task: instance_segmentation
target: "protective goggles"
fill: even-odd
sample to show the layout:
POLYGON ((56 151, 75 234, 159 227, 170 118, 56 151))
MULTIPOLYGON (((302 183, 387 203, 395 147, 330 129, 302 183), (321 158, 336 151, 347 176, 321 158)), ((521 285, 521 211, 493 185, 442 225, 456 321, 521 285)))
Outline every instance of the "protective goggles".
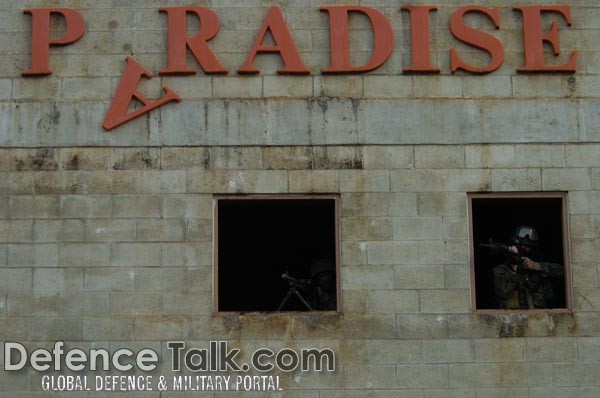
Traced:
POLYGON ((526 238, 532 241, 537 241, 539 237, 537 231, 531 227, 523 226, 522 227, 518 227, 515 233, 517 237, 522 239, 526 238))

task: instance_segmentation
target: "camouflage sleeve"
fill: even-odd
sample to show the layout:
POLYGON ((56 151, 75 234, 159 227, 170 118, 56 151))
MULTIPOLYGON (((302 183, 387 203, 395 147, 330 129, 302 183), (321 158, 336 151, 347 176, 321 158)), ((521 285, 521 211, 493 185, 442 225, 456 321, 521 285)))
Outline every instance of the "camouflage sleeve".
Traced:
POLYGON ((563 265, 556 263, 543 262, 539 262, 541 268, 540 273, 541 273, 543 277, 549 278, 554 277, 559 277, 564 275, 564 269, 563 265))
POLYGON ((511 295, 515 288, 516 282, 516 278, 515 274, 506 271, 501 269, 494 269, 494 274, 493 278, 494 286, 494 290, 497 298, 502 299, 502 300, 507 299, 511 295))

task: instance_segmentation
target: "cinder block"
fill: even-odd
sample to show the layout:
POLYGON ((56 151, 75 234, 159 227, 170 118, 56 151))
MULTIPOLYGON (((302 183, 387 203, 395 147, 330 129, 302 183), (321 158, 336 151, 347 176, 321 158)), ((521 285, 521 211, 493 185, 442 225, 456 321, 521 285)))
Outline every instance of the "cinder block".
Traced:
POLYGON ((119 242, 136 241, 136 221, 127 219, 89 219, 85 221, 85 234, 81 236, 84 237, 86 242, 119 242))
POLYGON ((172 170, 168 171, 142 171, 138 172, 136 180, 136 192, 141 193, 185 193, 186 189, 186 172, 182 170, 172 170))
POLYGON ((136 290, 141 291, 155 291, 159 292, 164 291, 180 291, 188 286, 187 276, 188 274, 186 268, 180 268, 171 267, 167 268, 140 268, 136 270, 136 290))
POLYGON ((460 146, 443 146, 415 146, 415 167, 421 169, 448 169, 465 168, 465 154, 464 147, 460 146))
POLYGON ((369 98, 410 98, 413 94, 413 80, 411 76, 397 76, 399 75, 389 76, 365 75, 364 79, 364 97, 369 98))
POLYGON ((344 329, 341 317, 321 317, 309 315, 305 316, 292 317, 292 335, 299 339, 319 339, 324 338, 328 339, 344 337, 344 329))
POLYGON ((267 147, 263 148, 263 159, 262 164, 266 169, 283 170, 300 170, 311 169, 313 162, 312 148, 301 146, 299 147, 267 147))
POLYGON ((313 84, 312 79, 302 76, 294 77, 296 76, 264 76, 263 88, 265 97, 292 98, 307 98, 313 96, 313 84))
POLYGON ((111 317, 101 318, 95 317, 93 318, 84 318, 83 323, 83 340, 88 341, 99 341, 103 340, 120 341, 128 341, 133 339, 134 335, 134 319, 111 317))
POLYGON ((58 293, 36 293, 29 291, 26 292, 9 292, 6 301, 6 310, 8 315, 17 316, 35 315, 46 316, 57 315, 57 303, 58 293))
POLYGON ((544 145, 518 145, 515 147, 516 163, 516 167, 521 168, 544 167, 565 167, 565 145, 556 145, 546 144, 544 145))
POLYGON ((420 311, 423 313, 466 313, 470 311, 470 295, 468 290, 464 289, 455 289, 451 290, 424 290, 420 291, 420 311))
POLYGON ((161 293, 141 292, 110 292, 110 316, 123 316, 128 315, 132 316, 143 315, 151 315, 160 314, 161 310, 161 293))
POLYGON ((12 98, 15 100, 31 100, 35 101, 46 100, 51 100, 61 96, 61 79, 55 78, 47 78, 45 79, 18 79, 14 80, 12 90, 12 98))
MULTIPOLYGON (((198 219, 189 219, 187 223, 187 227, 186 238, 189 241, 212 241, 212 237, 213 223, 211 219, 198 219)), ((164 241, 169 239, 163 239, 164 241)))
POLYGON ((135 321, 134 338, 140 340, 181 340, 186 338, 186 322, 184 318, 180 317, 136 317, 135 321))
POLYGON ((399 365, 396 367, 397 373, 397 387, 402 388, 440 388, 449 387, 448 365, 444 364, 437 365, 399 365))
POLYGON ((390 186, 389 172, 381 170, 373 171, 348 171, 344 170, 340 172, 340 190, 343 192, 389 192, 390 186))
POLYGON ((36 242, 79 242, 83 241, 84 224, 82 220, 36 220, 34 227, 34 238, 36 242))
POLYGON ((112 266, 131 267, 157 267, 161 265, 161 247, 160 243, 111 243, 110 263, 112 266))
POLYGON ((423 350, 421 340, 372 340, 369 358, 374 363, 381 364, 420 363, 423 361, 423 350))
POLYGON ((414 167, 414 148, 411 146, 368 146, 364 148, 364 167, 367 169, 399 169, 414 167))
POLYGON ((29 333, 30 327, 30 318, 20 317, 2 317, 3 322, 0 322, 0 337, 5 341, 26 341, 30 340, 29 333))
POLYGON ((367 258, 366 243, 352 242, 341 242, 341 262, 343 266, 356 265, 363 265, 367 263, 367 258))
POLYGON ((177 170, 200 169, 207 169, 211 159, 209 149, 208 147, 178 147, 174 148, 166 147, 160 148, 160 166, 162 170, 177 170))
POLYGON ((395 317, 391 315, 378 314, 378 315, 347 315, 344 320, 346 333, 346 338, 365 339, 394 339, 396 335, 395 317))
POLYGON ((112 213, 112 217, 117 218, 148 218, 146 217, 159 218, 162 216, 162 198, 158 195, 116 195, 111 197, 112 213))
POLYGON ((414 94, 416 98, 460 98, 463 94, 462 79, 457 79, 453 76, 446 76, 438 75, 436 76, 413 76, 414 94))
POLYGON ((466 196, 460 193, 419 193, 417 196, 417 204, 419 216, 427 217, 440 216, 465 216, 466 214, 467 205, 466 196))
POLYGON ((527 361, 534 362, 569 362, 578 360, 578 340, 575 338, 547 337, 543 338, 537 337, 539 338, 529 338, 526 340, 527 344, 527 361))
POLYGON ((262 147, 209 147, 209 168, 217 170, 221 169, 226 170, 241 170, 248 169, 252 170, 263 169, 262 162, 262 147))
POLYGON ((554 385, 559 386, 577 386, 581 387, 592 386, 597 386, 600 374, 600 364, 596 363, 558 363, 553 365, 554 385))
POLYGON ((418 246, 411 242, 368 242, 367 244, 368 264, 383 265, 406 264, 414 264, 418 263, 418 259, 419 251, 418 246))
POLYGON ((58 169, 63 170, 82 170, 93 171, 106 170, 110 168, 110 162, 111 150, 108 148, 62 148, 57 149, 58 155, 58 169))
POLYGON ((217 98, 257 98, 263 96, 263 84, 262 77, 213 77, 213 95, 217 98))
POLYGON ((448 320, 447 316, 441 315, 399 315, 396 317, 397 331, 396 337, 399 339, 442 339, 448 337, 448 320))
POLYGON ((224 339, 239 339, 239 331, 240 327, 239 322, 239 317, 235 316, 211 317, 194 317, 189 321, 188 330, 189 338, 203 340, 207 340, 216 335, 220 336, 224 339))
POLYGON ((583 190, 590 190, 592 187, 592 180, 590 170, 582 168, 574 168, 570 169, 546 169, 542 170, 542 186, 544 190, 566 191, 583 190))
POLYGON ((30 336, 32 341, 63 341, 67 340, 78 341, 82 339, 82 319, 78 317, 46 317, 42 318, 33 318, 31 321, 31 334, 30 336))
POLYGON ((67 100, 107 100, 112 97, 111 83, 111 79, 107 77, 66 77, 62 79, 62 97, 67 100))
POLYGON ((579 360, 583 362, 598 362, 598 358, 600 358, 600 340, 596 337, 581 337, 578 339, 579 360))
POLYGON ((498 76, 488 75, 486 79, 481 79, 480 76, 462 76, 463 90, 463 97, 476 99, 487 98, 506 98, 512 96, 512 84, 510 76, 498 76))
POLYGON ((417 195, 413 193, 366 193, 366 216, 384 216, 411 217, 417 215, 417 195))
POLYGON ((211 195, 179 194, 175 195, 163 195, 163 216, 167 218, 177 218, 181 217, 190 218, 212 218, 213 203, 213 199, 211 195))
POLYGON ((592 191, 575 191, 569 195, 569 210, 570 214, 600 214, 600 192, 592 191))
POLYGON ((345 266, 342 273, 342 285, 348 289, 393 289, 393 273, 391 269, 386 267, 378 267, 378 269, 365 269, 365 267, 357 266, 345 266))
POLYGON ((288 172, 289 186, 290 193, 330 193, 339 191, 339 176, 337 171, 323 170, 312 170, 308 171, 300 170, 293 170, 288 172))
MULTIPOLYGON (((579 398, 579 388, 575 387, 540 387, 536 388, 529 388, 529 398, 579 398)), ((590 398, 594 395, 587 396, 586 392, 584 387, 582 390, 582 398, 590 398)))
POLYGON ((212 295, 208 292, 184 293, 162 293, 162 315, 183 315, 187 316, 194 315, 210 315, 212 312, 212 295))
POLYGON ((467 314, 453 314, 448 316, 449 336, 452 338, 491 338, 499 336, 499 323, 497 318, 493 316, 482 315, 482 316, 467 314))
POLYGON ((237 173, 236 185, 237 191, 243 193, 283 193, 288 192, 288 173, 285 171, 241 171, 237 173))
POLYGON ((114 170, 138 170, 157 169, 161 167, 161 150, 157 148, 113 148, 110 153, 110 168, 114 170))
POLYGON ((473 345, 473 341, 470 340, 454 339, 448 340, 423 340, 423 358, 425 363, 440 363, 473 362, 475 357, 473 345))
POLYGON ((84 273, 82 269, 66 269, 58 268, 56 269, 40 268, 33 270, 33 290, 37 292, 72 292, 83 291, 83 281, 84 273))
POLYGON ((292 329, 291 318, 287 316, 248 316, 246 317, 240 317, 240 340, 247 340, 264 339, 275 340, 290 339, 292 329))
POLYGON ((0 220, 0 242, 4 243, 17 242, 21 243, 24 242, 29 242, 33 241, 33 220, 0 220))
POLYGON ((58 247, 54 244, 19 244, 21 245, 13 244, 8 246, 8 265, 12 267, 56 267, 58 264, 58 247))
POLYGON ((402 265, 400 266, 394 267, 394 288, 399 289, 440 289, 444 287, 444 271, 442 266, 407 265, 402 265))
POLYGON ((17 269, 9 268, 7 269, 0 269, 0 290, 7 292, 26 292, 31 290, 32 286, 32 269, 17 269))
POLYGON ((181 241, 185 239, 186 229, 186 224, 184 220, 178 219, 147 219, 143 220, 138 220, 137 225, 137 241, 181 241))
MULTIPOLYGON (((475 341, 475 360, 478 362, 524 362, 526 359, 525 353, 526 341, 523 339, 481 339, 475 341)), ((527 359, 531 361, 536 361, 528 355, 527 359)))
POLYGON ((365 201, 366 195, 363 193, 342 193, 340 196, 341 213, 341 217, 360 217, 364 216, 365 208, 365 201))
POLYGON ((586 239, 590 239, 596 237, 595 230, 595 221, 594 216, 588 215, 571 215, 570 218, 569 229, 570 227, 570 236, 574 238, 586 239))
POLYGON ((600 240, 597 239, 593 240, 572 240, 572 261, 577 262, 593 262, 595 255, 600 249, 600 240))
POLYGON ((109 314, 109 294, 104 292, 77 292, 73 293, 59 293, 58 298, 58 312, 60 315, 77 316, 100 316, 109 314))
POLYGON ((346 388, 355 389, 369 389, 373 388, 378 389, 389 389, 395 387, 395 376, 396 370, 393 365, 368 365, 366 366, 346 366, 344 369, 345 382, 344 384, 346 388))
POLYGON ((232 193, 236 192, 237 184, 237 172, 226 170, 209 170, 205 171, 187 171, 187 193, 205 193, 209 194, 218 193, 232 193))
POLYGON ((515 169, 511 170, 505 169, 493 169, 491 172, 492 190, 497 191, 538 191, 542 189, 541 172, 539 169, 515 169))
POLYGON ((12 196, 11 199, 10 210, 11 218, 57 218, 59 213, 59 202, 60 198, 56 196, 12 196))
POLYGON ((57 170, 58 152, 52 148, 39 148, 37 149, 12 149, 10 153, 12 159, 8 160, 8 152, 6 160, 7 164, 10 162, 8 170, 13 171, 46 171, 57 170))
POLYGON ((188 76, 184 79, 180 79, 176 76, 172 77, 163 77, 162 82, 163 86, 167 86, 177 93, 182 99, 198 99, 211 98, 213 86, 211 77, 200 74, 196 76, 188 76))
POLYGON ((393 218, 394 238, 397 241, 433 240, 443 238, 443 231, 440 227, 442 220, 440 217, 419 217, 417 218, 393 218))
POLYGON ((363 93, 363 81, 362 76, 350 76, 346 75, 332 76, 327 76, 313 77, 314 91, 314 96, 337 97, 341 98, 348 97, 362 97, 363 93))
POLYGON ((60 216, 64 218, 109 218, 111 215, 111 196, 71 196, 64 196, 60 198, 60 216))
POLYGON ((192 243, 166 243, 162 245, 162 266, 183 266, 188 267, 207 266, 212 264, 212 243, 204 242, 196 242, 192 243))
POLYGON ((515 147, 511 145, 471 145, 465 147, 466 168, 510 168, 515 167, 516 163, 515 147))
POLYGON ((88 291, 107 292, 112 291, 127 291, 134 290, 135 286, 135 269, 107 268, 94 268, 85 270, 85 290, 88 291))
POLYGON ((87 244, 79 243, 68 243, 59 245, 59 265, 62 267, 99 267, 108 266, 110 261, 109 256, 109 245, 102 243, 91 243, 87 244))
POLYGON ((600 145, 589 143, 584 144, 576 144, 566 145, 565 151, 566 153, 566 167, 596 167, 598 164, 597 160, 600 156, 600 145))
POLYGON ((362 147, 354 146, 313 146, 313 169, 344 169, 348 170, 357 169, 362 169, 365 163, 363 150, 362 147))
POLYGON ((368 309, 369 313, 398 314, 405 314, 418 313, 419 309, 419 293, 415 290, 372 290, 368 292, 368 309))

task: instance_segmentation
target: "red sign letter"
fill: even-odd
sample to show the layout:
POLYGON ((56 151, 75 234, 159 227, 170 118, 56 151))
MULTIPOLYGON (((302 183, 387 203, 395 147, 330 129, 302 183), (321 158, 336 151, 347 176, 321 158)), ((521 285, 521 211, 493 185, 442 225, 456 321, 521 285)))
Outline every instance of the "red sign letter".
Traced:
POLYGON ((109 109, 104 119, 103 128, 109 131, 120 125, 125 123, 165 104, 172 101, 178 102, 182 99, 168 87, 162 87, 166 94, 161 98, 155 101, 150 101, 142 94, 137 89, 139 82, 143 76, 149 78, 152 76, 150 72, 144 68, 131 57, 127 56, 127 64, 123 76, 117 88, 116 92, 109 109), (134 99, 142 103, 143 107, 127 114, 127 110, 134 99))
POLYGON ((572 73, 576 71, 577 57, 577 51, 574 51, 570 60, 567 64, 559 65, 546 65, 544 62, 544 56, 543 43, 545 42, 551 45, 556 57, 560 54, 559 38, 557 22, 553 20, 550 31, 545 34, 542 33, 541 12, 553 12, 558 13, 564 17, 568 25, 571 26, 571 21, 570 6, 556 6, 523 6, 514 8, 522 13, 523 17, 524 44, 525 52, 525 66, 516 70, 520 72, 568 72, 572 73))
POLYGON ((76 42, 84 35, 85 29, 85 22, 80 13, 74 10, 62 8, 41 8, 39 9, 25 9, 23 12, 32 16, 32 43, 31 68, 21 74, 24 76, 31 76, 48 75, 52 73, 49 64, 50 53, 49 51, 50 45, 67 45, 76 42), (51 14, 60 14, 65 18, 66 30, 63 36, 58 39, 50 39, 50 22, 51 14))
POLYGON ((206 43, 214 38, 218 32, 220 24, 217 15, 211 9, 200 7, 166 7, 160 8, 160 12, 166 12, 168 16, 168 67, 159 71, 160 75, 179 74, 195 74, 196 70, 188 67, 186 50, 189 48, 200 65, 205 72, 211 74, 227 73, 227 70, 220 64, 211 50, 206 43), (197 35, 193 37, 187 37, 187 14, 195 13, 201 22, 200 29, 197 35))
POLYGON ((330 41, 331 53, 330 58, 331 67, 322 70, 322 73, 350 73, 365 72, 373 70, 381 66, 389 57, 393 51, 394 43, 394 36, 391 26, 385 17, 380 13, 374 9, 362 6, 324 6, 319 10, 328 12, 330 19, 330 41), (374 34, 374 48, 371 58, 368 63, 362 66, 354 66, 350 64, 348 22, 348 12, 359 12, 365 14, 369 19, 372 25, 374 34))
POLYGON ((291 35, 284 20, 279 7, 272 6, 269 10, 261 29, 249 55, 244 65, 238 69, 238 73, 243 73, 252 74, 259 73, 259 69, 252 66, 257 53, 279 53, 284 63, 284 67, 277 70, 278 74, 307 74, 311 72, 304 65, 291 35), (262 43, 268 30, 271 34, 274 42, 274 46, 263 46, 262 43))
POLYGON ((439 73, 440 69, 433 67, 430 62, 430 40, 429 17, 430 12, 438 9, 434 6, 402 6, 401 10, 410 12, 411 40, 412 65, 403 69, 405 73, 415 72, 420 73, 439 73))
POLYGON ((483 14, 489 17, 493 22, 498 30, 500 17, 499 8, 488 8, 476 6, 467 6, 459 9, 451 15, 450 28, 452 33, 457 39, 487 52, 490 56, 490 63, 484 67, 475 67, 468 64, 461 60, 455 49, 451 49, 451 70, 453 73, 457 70, 463 70, 471 73, 482 74, 493 72, 501 66, 504 61, 504 51, 502 43, 496 38, 491 35, 466 26, 463 21, 463 16, 469 12, 475 12, 483 14))

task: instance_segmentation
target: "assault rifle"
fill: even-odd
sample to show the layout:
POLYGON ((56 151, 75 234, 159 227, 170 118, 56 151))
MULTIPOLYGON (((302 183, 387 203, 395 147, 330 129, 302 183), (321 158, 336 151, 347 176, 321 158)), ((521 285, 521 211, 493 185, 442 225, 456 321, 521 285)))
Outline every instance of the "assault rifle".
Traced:
POLYGON ((508 260, 514 264, 521 266, 524 260, 524 259, 519 253, 519 249, 517 245, 517 254, 511 250, 511 245, 507 245, 500 242, 494 240, 490 238, 488 243, 480 243, 479 247, 485 248, 495 253, 500 253, 508 257, 508 260))

